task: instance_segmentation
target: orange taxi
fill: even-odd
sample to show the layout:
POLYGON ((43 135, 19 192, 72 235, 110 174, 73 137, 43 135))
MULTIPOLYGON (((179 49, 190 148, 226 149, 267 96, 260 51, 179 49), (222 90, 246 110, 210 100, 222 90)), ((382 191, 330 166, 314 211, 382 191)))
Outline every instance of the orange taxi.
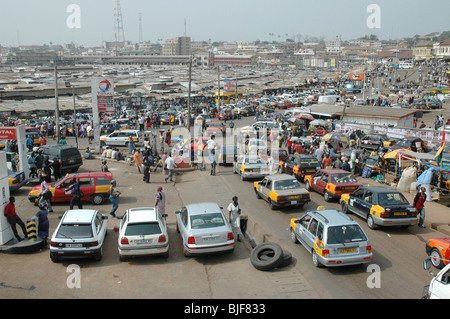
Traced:
POLYGON ((426 251, 431 260, 431 262, 435 267, 440 269, 449 264, 450 262, 450 237, 445 237, 443 238, 430 238, 426 244, 426 251))

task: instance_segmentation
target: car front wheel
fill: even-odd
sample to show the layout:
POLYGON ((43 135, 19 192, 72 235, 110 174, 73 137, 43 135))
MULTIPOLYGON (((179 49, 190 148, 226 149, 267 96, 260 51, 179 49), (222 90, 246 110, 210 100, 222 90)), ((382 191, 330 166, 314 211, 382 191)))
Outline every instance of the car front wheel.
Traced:
POLYGON ((91 197, 91 202, 95 205, 100 205, 104 203, 104 198, 102 194, 93 194, 91 197))
POLYGON ((306 190, 311 191, 312 189, 308 180, 305 184, 305 186, 306 190))
POLYGON ((440 252, 435 248, 433 248, 430 253, 430 256, 431 262, 433 265, 435 267, 440 269, 444 267, 444 265, 440 252))

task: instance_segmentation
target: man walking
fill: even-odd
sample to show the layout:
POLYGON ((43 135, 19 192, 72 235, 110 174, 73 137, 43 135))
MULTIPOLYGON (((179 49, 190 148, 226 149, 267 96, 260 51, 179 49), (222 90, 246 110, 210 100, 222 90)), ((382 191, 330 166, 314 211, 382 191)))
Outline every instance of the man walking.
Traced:
POLYGON ((16 212, 15 205, 15 197, 11 196, 9 199, 9 203, 5 206, 4 214, 10 224, 15 237, 18 241, 22 241, 24 239, 19 236, 19 235, 16 228, 16 224, 19 224, 23 232, 25 239, 27 236, 27 232, 25 224, 23 222, 17 214, 16 212))
POLYGON ((424 223, 425 215, 425 210, 424 206, 427 196, 425 187, 421 187, 419 192, 415 196, 413 204, 416 209, 417 213, 421 215, 420 216, 418 226, 421 228, 427 228, 422 224, 424 223))
POLYGON ((168 171, 168 175, 165 179, 166 183, 169 179, 171 183, 172 181, 173 183, 173 171, 176 166, 174 159, 173 159, 171 154, 169 153, 167 158, 164 163, 165 166, 168 171))

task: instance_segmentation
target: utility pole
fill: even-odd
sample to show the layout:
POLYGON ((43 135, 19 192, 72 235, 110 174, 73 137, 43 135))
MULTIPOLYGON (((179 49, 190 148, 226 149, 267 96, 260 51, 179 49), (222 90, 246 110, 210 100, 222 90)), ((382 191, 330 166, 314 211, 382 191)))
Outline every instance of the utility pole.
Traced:
POLYGON ((192 60, 192 56, 190 56, 189 59, 189 73, 188 92, 188 100, 187 104, 188 114, 187 118, 188 122, 187 128, 190 133, 191 123, 191 78, 192 60))
POLYGON ((219 108, 220 104, 220 66, 218 66, 218 104, 217 102, 219 108))
POLYGON ((76 143, 77 150, 78 148, 78 131, 76 115, 76 105, 75 90, 75 86, 72 85, 73 102, 74 120, 74 127, 75 133, 74 131, 76 143))
POLYGON ((57 65, 57 61, 55 58, 54 63, 54 67, 55 87, 55 93, 56 107, 55 116, 56 134, 57 142, 59 142, 61 138, 60 130, 59 117, 59 108, 58 89, 58 82, 57 65))

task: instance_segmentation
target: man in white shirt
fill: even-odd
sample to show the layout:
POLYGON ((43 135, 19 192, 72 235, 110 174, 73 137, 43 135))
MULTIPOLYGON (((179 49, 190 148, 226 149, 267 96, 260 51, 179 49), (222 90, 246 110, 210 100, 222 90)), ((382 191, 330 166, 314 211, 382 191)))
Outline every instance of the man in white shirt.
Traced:
POLYGON ((213 135, 212 135, 210 140, 208 140, 207 145, 209 159, 211 163, 211 168, 210 175, 215 175, 217 162, 216 163, 216 158, 215 154, 218 147, 218 145, 215 140, 215 136, 213 135))
POLYGON ((174 159, 173 159, 171 154, 169 152, 168 157, 167 159, 166 159, 164 164, 169 173, 168 174, 168 175, 165 179, 166 183, 169 179, 172 183, 173 181, 173 171, 176 166, 174 159))

